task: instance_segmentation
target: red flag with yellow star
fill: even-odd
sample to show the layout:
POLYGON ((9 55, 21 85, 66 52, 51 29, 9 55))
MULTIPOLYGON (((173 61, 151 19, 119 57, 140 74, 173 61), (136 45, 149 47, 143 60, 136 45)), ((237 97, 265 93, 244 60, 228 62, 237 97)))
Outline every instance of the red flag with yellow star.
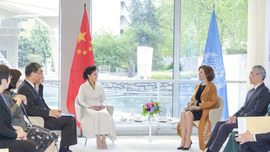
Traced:
POLYGON ((88 19, 86 9, 85 9, 78 38, 71 69, 70 74, 69 86, 68 90, 67 101, 67 108, 70 114, 71 113, 75 113, 75 106, 74 104, 76 96, 77 96, 80 85, 84 83, 85 81, 83 78, 83 73, 86 67, 92 65, 94 65, 94 59, 92 45, 91 41, 91 37, 88 19))

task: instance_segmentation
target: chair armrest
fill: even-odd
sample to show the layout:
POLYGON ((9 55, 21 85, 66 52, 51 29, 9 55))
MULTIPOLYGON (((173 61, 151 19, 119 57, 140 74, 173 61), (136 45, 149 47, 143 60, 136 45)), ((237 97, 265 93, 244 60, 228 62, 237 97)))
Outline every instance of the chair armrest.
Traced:
POLYGON ((113 116, 114 108, 114 106, 108 105, 106 105, 106 108, 109 113, 113 116))
POLYGON ((222 109, 220 108, 216 109, 214 109, 210 110, 209 115, 209 119, 211 123, 211 126, 215 126, 215 124, 219 121, 220 121, 222 113, 222 109))
POLYGON ((81 120, 84 115, 84 111, 83 107, 77 104, 75 104, 76 117, 78 122, 81 123, 81 120))
POLYGON ((193 125, 197 127, 198 128, 200 121, 198 120, 194 121, 193 120, 193 125))
POLYGON ((14 126, 12 127, 16 130, 23 130, 23 128, 19 126, 14 126))
POLYGON ((30 116, 28 117, 33 125, 35 125, 39 126, 44 127, 44 119, 42 117, 36 116, 30 116))
POLYGON ((9 149, 7 148, 0 148, 0 152, 9 152, 9 149))

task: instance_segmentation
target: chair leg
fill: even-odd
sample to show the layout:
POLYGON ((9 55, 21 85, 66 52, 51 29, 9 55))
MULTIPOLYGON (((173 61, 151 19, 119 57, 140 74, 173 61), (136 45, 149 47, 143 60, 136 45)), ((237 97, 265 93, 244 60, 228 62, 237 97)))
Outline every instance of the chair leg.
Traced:
POLYGON ((87 142, 87 138, 86 137, 84 148, 86 146, 87 142))

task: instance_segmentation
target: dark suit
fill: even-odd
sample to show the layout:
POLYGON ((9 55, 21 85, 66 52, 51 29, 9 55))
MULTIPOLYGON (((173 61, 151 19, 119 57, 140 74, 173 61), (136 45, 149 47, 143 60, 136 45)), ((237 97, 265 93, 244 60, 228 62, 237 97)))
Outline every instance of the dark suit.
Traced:
POLYGON ((61 117, 57 119, 53 117, 49 117, 49 112, 50 110, 42 96, 38 93, 30 83, 25 80, 24 80, 18 89, 18 94, 22 94, 26 96, 28 104, 27 105, 26 110, 28 115, 31 116, 40 116, 44 119, 45 123, 44 127, 53 130, 61 130, 61 143, 60 147, 62 148, 67 147, 71 145, 77 144, 77 140, 76 123, 75 119, 72 117, 61 117))
POLYGON ((270 151, 270 132, 268 133, 260 134, 256 134, 256 138, 257 142, 248 142, 244 144, 240 145, 240 152, 251 152, 255 151, 262 152, 266 152, 270 151))
POLYGON ((32 143, 28 141, 24 140, 16 140, 17 136, 16 130, 12 127, 11 122, 11 113, 2 97, 0 95, 0 148, 9 148, 9 152, 19 151, 22 152, 35 152, 35 145, 32 143))
MULTIPOLYGON (((255 89, 251 95, 250 94, 251 90, 247 93, 245 102, 243 106, 233 115, 237 117, 256 116, 263 116, 266 114, 268 105, 270 101, 270 94, 268 88, 262 83, 255 89)), ((226 121, 219 121, 215 126, 211 136, 208 141, 206 145, 207 148, 214 152, 218 152, 227 138, 234 128, 238 128, 238 127, 237 123, 226 123, 226 121)))

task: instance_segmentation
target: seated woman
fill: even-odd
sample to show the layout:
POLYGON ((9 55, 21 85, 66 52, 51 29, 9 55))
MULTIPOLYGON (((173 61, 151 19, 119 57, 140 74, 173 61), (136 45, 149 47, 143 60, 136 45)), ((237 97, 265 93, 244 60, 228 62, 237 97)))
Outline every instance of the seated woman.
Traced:
POLYGON ((104 90, 102 86, 102 85, 97 82, 98 74, 96 66, 88 66, 85 70, 83 74, 83 78, 88 81, 83 84, 80 87, 78 95, 79 102, 84 108, 84 116, 82 119, 82 123, 81 121, 83 131, 86 136, 86 138, 91 138, 96 136, 97 141, 96 139, 97 147, 99 149, 103 149, 101 148, 107 149, 106 136, 107 134, 113 140, 117 139, 116 138, 116 134, 114 121, 112 117, 106 109, 106 98, 104 90), (102 141, 100 140, 100 136, 102 136, 102 141))
POLYGON ((19 130, 17 131, 12 127, 11 122, 11 116, 10 111, 7 102, 2 94, 3 91, 8 88, 10 81, 11 81, 10 70, 6 65, 0 65, 0 148, 8 148, 9 152, 19 152, 17 151, 24 152, 36 152, 36 150, 35 145, 31 142, 27 140, 27 138, 26 134, 23 130, 19 130))
POLYGON ((32 125, 32 124, 29 119, 24 106, 27 105, 27 101, 25 96, 23 95, 17 94, 13 92, 13 91, 19 87, 20 81, 21 72, 15 69, 10 69, 10 74, 12 77, 11 81, 7 90, 4 91, 3 94, 8 104, 11 113, 11 117, 12 121, 11 124, 14 126, 18 126, 22 127, 25 132, 27 132, 27 138, 33 142, 36 146, 36 150, 40 152, 54 152, 55 150, 55 141, 58 137, 54 134, 56 133, 51 133, 50 130, 39 126, 32 125))
POLYGON ((194 120, 200 120, 199 126, 198 127, 199 145, 201 150, 205 150, 205 145, 207 141, 211 134, 211 124, 209 118, 209 114, 210 110, 215 109, 218 107, 218 98, 216 86, 211 82, 215 77, 214 71, 212 67, 207 65, 203 65, 199 67, 199 74, 198 72, 199 77, 202 81, 202 82, 196 85, 195 89, 194 94, 191 99, 191 103, 188 108, 189 110, 181 112, 180 121, 177 126, 177 132, 180 137, 182 137, 181 143, 180 147, 176 148, 179 150, 189 150, 189 147, 190 149, 192 143, 191 138, 192 129, 194 120))

